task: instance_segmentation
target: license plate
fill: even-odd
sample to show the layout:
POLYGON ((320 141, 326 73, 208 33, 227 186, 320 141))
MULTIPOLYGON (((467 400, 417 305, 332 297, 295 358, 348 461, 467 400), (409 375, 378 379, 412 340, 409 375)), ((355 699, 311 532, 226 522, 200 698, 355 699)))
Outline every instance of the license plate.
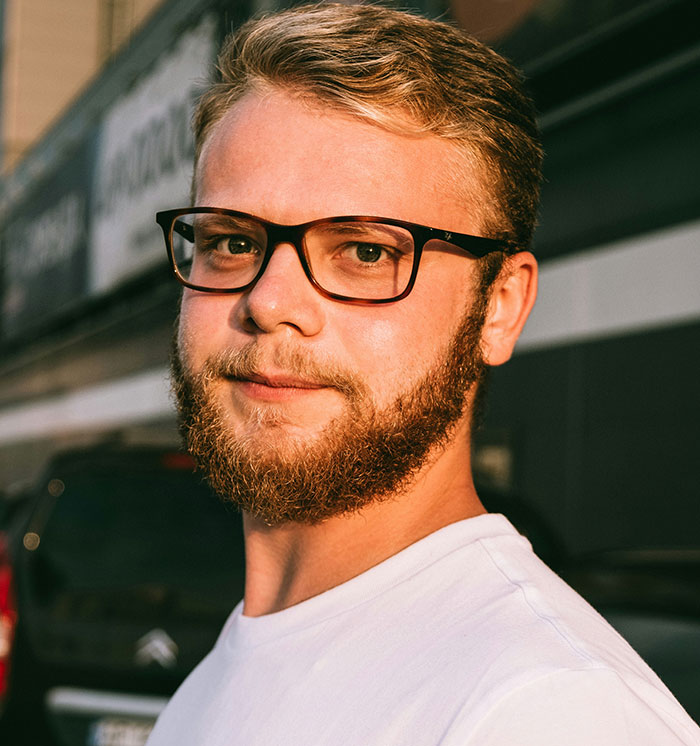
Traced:
POLYGON ((144 746, 154 725, 152 720, 137 720, 111 717, 101 719, 94 724, 87 742, 89 746, 144 746))

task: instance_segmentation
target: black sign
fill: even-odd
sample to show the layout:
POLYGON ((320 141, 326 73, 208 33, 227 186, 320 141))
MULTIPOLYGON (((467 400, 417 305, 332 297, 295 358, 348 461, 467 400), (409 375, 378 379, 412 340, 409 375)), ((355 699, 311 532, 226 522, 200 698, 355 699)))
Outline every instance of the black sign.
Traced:
POLYGON ((89 137, 23 200, 21 206, 7 215, 2 231, 3 276, 2 281, 2 335, 6 340, 37 329, 49 318, 53 320, 81 302, 87 293, 87 266, 91 177, 94 164, 96 139, 94 135, 89 137))

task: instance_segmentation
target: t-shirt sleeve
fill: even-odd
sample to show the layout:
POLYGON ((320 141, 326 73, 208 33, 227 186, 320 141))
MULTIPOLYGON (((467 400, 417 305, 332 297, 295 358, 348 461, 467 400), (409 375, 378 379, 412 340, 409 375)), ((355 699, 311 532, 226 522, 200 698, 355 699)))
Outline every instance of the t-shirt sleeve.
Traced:
POLYGON ((471 723, 467 732, 459 733, 460 727, 457 723, 445 742, 446 746, 579 746, 700 746, 700 729, 669 694, 641 683, 637 692, 616 673, 607 669, 561 671, 541 677, 510 692, 493 705, 477 724, 471 723))

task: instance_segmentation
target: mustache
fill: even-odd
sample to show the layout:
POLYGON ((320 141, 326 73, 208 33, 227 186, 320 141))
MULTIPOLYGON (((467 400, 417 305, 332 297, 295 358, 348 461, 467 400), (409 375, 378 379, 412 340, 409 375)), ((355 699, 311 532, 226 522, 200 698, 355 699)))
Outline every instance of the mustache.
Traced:
POLYGON ((223 378, 244 379, 258 375, 264 375, 265 371, 271 367, 288 375, 315 384, 336 389, 351 401, 355 402, 367 395, 366 386, 354 376, 333 363, 312 358, 309 354, 296 348, 282 346, 275 349, 273 354, 267 354, 253 341, 238 350, 223 350, 209 357, 205 362, 199 375, 208 380, 223 378))

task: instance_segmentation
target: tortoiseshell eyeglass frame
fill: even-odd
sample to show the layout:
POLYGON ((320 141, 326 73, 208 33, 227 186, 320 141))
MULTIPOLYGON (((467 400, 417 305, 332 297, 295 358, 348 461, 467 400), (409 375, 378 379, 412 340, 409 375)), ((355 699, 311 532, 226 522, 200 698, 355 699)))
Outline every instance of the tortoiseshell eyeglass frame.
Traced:
POLYGON ((409 294, 414 286, 423 249, 430 240, 438 240, 460 249, 473 258, 481 258, 490 253, 509 250, 508 242, 497 239, 453 232, 395 219, 372 216, 342 216, 323 218, 296 225, 283 225, 271 222, 250 214, 224 208, 212 207, 188 207, 161 211, 156 214, 156 221, 163 231, 170 265, 177 279, 182 285, 197 291, 213 293, 236 293, 243 292, 252 287, 264 273, 271 256, 277 246, 283 242, 294 246, 305 274, 312 286, 324 297, 348 303, 365 304, 385 304, 401 300, 409 294), (319 284, 313 274, 304 249, 304 236, 309 229, 320 225, 343 222, 376 223, 403 228, 411 234, 414 244, 412 271, 407 285, 401 293, 388 298, 366 298, 346 296, 328 291, 319 284), (255 277, 244 285, 230 288, 214 288, 189 282, 178 270, 173 247, 173 233, 179 233, 189 240, 193 240, 192 226, 177 219, 180 215, 195 214, 217 214, 254 221, 265 229, 268 241, 262 263, 255 277))

